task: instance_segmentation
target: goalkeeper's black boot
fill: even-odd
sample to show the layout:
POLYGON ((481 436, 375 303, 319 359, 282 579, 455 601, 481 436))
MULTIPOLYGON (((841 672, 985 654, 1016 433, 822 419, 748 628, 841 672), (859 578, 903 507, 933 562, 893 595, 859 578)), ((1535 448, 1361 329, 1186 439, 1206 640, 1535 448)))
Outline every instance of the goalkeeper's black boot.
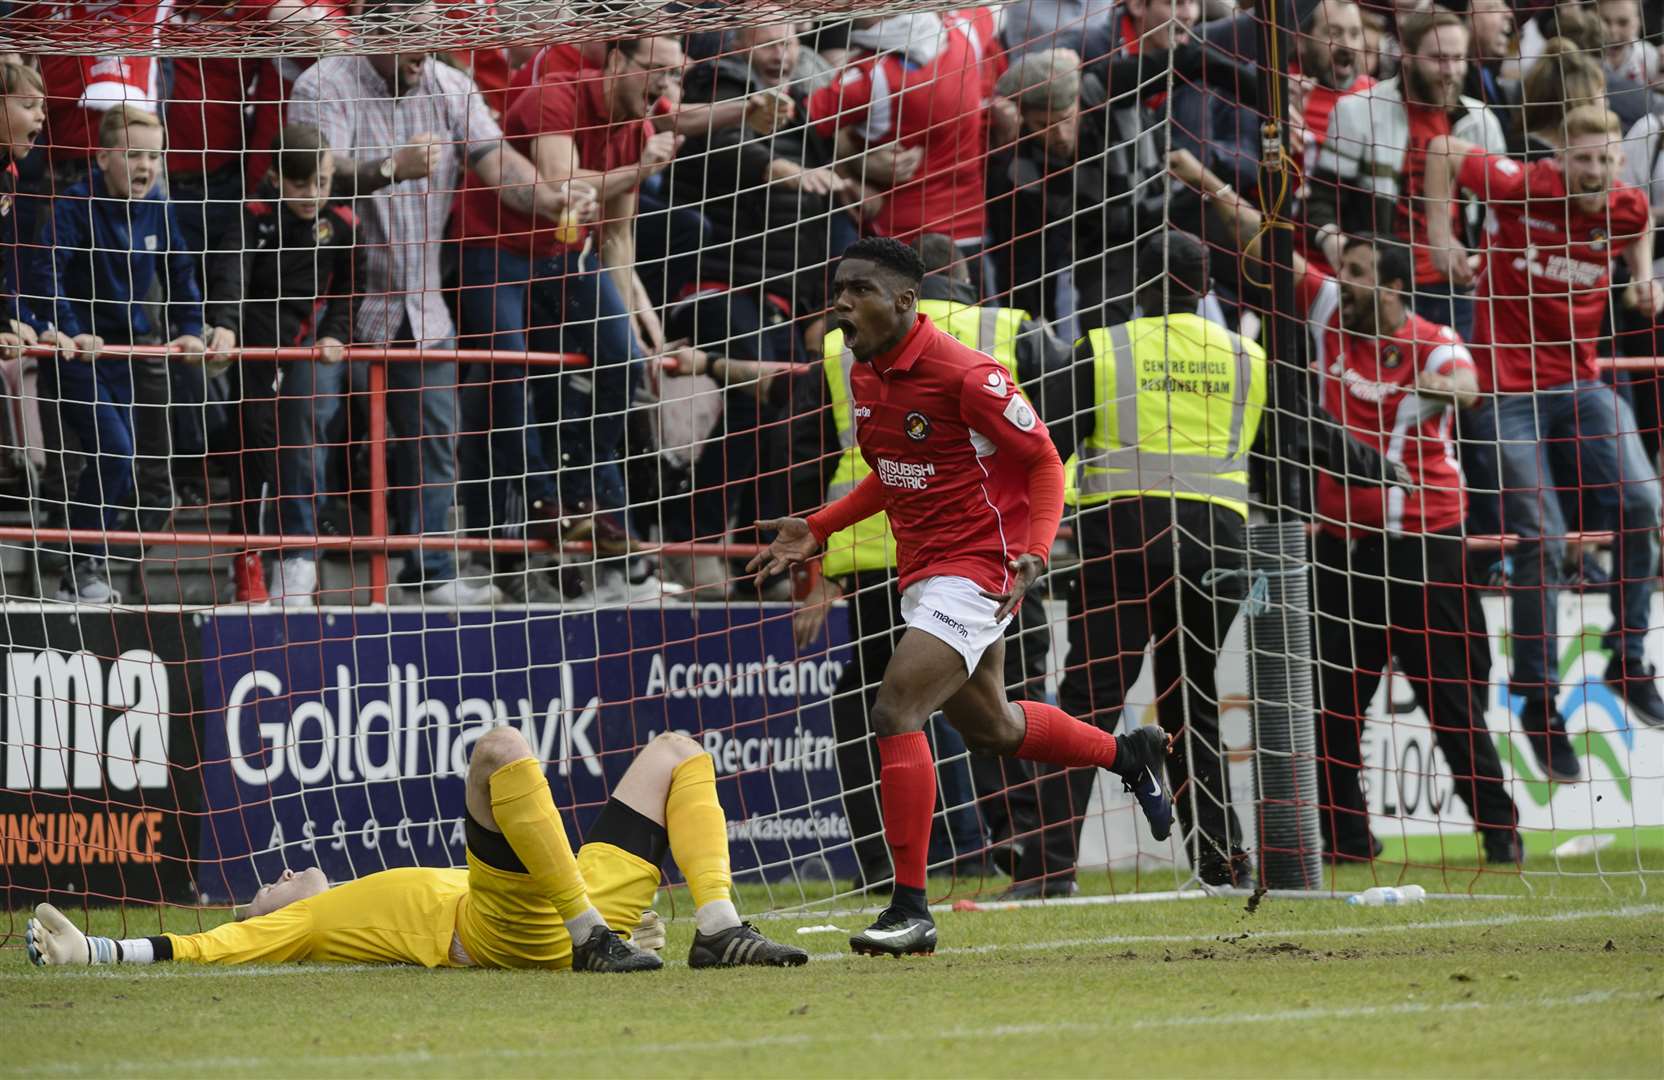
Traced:
POLYGON ((656 954, 639 949, 604 924, 593 929, 583 944, 574 943, 572 965, 573 971, 612 973, 650 971, 661 969, 664 962, 656 954))
POLYGON ((801 966, 807 962, 808 954, 800 948, 781 944, 766 938, 749 921, 710 935, 696 932, 688 960, 690 968, 708 968, 742 966, 769 966, 782 967, 801 966))
POLYGON ((1148 822, 1155 841, 1165 841, 1170 834, 1174 816, 1173 805, 1163 780, 1165 765, 1169 744, 1166 734, 1157 726, 1145 725, 1130 734, 1116 736, 1117 752, 1113 770, 1122 777, 1125 789, 1133 794, 1148 822))
POLYGON ((937 931, 933 920, 927 915, 921 917, 904 912, 893 906, 885 909, 872 926, 850 938, 850 945, 853 952, 859 955, 880 956, 930 955, 934 953, 937 941, 937 931))

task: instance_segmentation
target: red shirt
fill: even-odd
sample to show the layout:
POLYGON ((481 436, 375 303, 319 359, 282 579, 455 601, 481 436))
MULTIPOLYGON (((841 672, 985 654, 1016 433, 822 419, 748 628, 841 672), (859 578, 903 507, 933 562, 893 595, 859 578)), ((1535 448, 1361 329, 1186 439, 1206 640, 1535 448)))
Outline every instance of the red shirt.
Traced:
POLYGON ((840 127, 853 129, 865 145, 876 146, 894 141, 902 147, 922 147, 924 158, 913 178, 889 190, 871 225, 878 234, 910 240, 925 232, 942 233, 957 241, 981 240, 985 230, 984 162, 987 138, 981 67, 966 35, 957 31, 944 33, 942 50, 926 65, 913 64, 900 54, 861 54, 848 62, 831 83, 817 90, 807 101, 808 119, 822 136, 832 138, 840 127))
POLYGON ((1442 532, 1458 526, 1465 516, 1465 491, 1451 436, 1453 410, 1443 403, 1423 399, 1413 389, 1417 372, 1443 375, 1459 368, 1474 370, 1473 358, 1454 331, 1412 314, 1396 332, 1376 338, 1341 330, 1339 285, 1328 275, 1310 269, 1299 284, 1299 302, 1306 309, 1322 406, 1355 437, 1403 466, 1414 480, 1411 489, 1344 484, 1327 472, 1319 473, 1316 504, 1321 527, 1334 534, 1442 532))
POLYGON ((995 592, 1009 588, 1008 564, 1029 549, 1029 472, 1036 460, 1057 456, 1042 421, 996 360, 957 341, 921 314, 906 338, 890 352, 852 366, 850 382, 858 445, 883 492, 884 507, 896 540, 900 589, 930 576, 961 576, 995 592))
MULTIPOLYGON (((513 102, 503 125, 505 137, 516 149, 530 157, 532 142, 541 135, 564 134, 574 139, 581 168, 601 172, 636 164, 652 129, 645 120, 633 119, 613 122, 604 93, 604 78, 596 71, 575 79, 551 78, 525 91, 513 102)), ((503 206, 496 192, 470 171, 453 218, 453 235, 466 243, 489 243, 539 260, 581 248, 582 235, 573 244, 563 244, 556 238, 557 225, 542 219, 534 221, 503 206)))
MULTIPOLYGON (((271 144, 281 126, 279 103, 283 97, 275 64, 261 59, 181 56, 174 59, 172 82, 165 111, 168 153, 167 166, 171 173, 202 174, 242 160, 245 150, 252 150, 262 158, 258 174, 250 163, 249 176, 264 174, 271 144)), ((225 4, 204 2, 180 5, 190 22, 224 24, 266 20, 275 0, 234 0, 225 4)))
POLYGON ((1640 190, 1617 184, 1599 213, 1581 213, 1570 201, 1557 160, 1545 159, 1526 165, 1505 157, 1474 151, 1459 166, 1458 183, 1482 196, 1489 210, 1485 267, 1478 281, 1474 340, 1481 353, 1479 380, 1483 391, 1521 392, 1599 378, 1596 355, 1608 302, 1611 257, 1651 225, 1647 198, 1640 190))
MULTIPOLYGON (((1347 90, 1339 90, 1315 84, 1308 93, 1303 105, 1304 137, 1304 152, 1300 165, 1301 176, 1310 176, 1315 166, 1318 150, 1326 140, 1330 118, 1336 102, 1342 97, 1369 89, 1378 81, 1368 74, 1359 74, 1347 90)), ((1309 263, 1329 269, 1326 259, 1319 247, 1310 243, 1305 229, 1296 230, 1296 246, 1309 263)))
MULTIPOLYGON (((100 56, 94 46, 153 52, 161 26, 172 6, 165 0, 124 0, 113 5, 76 3, 24 5, 8 18, 17 20, 49 18, 74 23, 74 37, 88 41, 90 56, 43 55, 38 59, 46 91, 47 122, 41 141, 53 162, 88 158, 96 145, 98 125, 104 112, 116 104, 129 104, 154 112, 161 107, 162 61, 150 55, 100 56)), ((64 39, 65 28, 58 26, 51 31, 54 39, 64 39)))
MULTIPOLYGON (((1426 146, 1435 137, 1452 133, 1449 115, 1444 108, 1405 102, 1408 125, 1408 143, 1404 166, 1404 190, 1398 205, 1396 228, 1397 234, 1411 240, 1417 284, 1442 283, 1446 279, 1434 268, 1430 251, 1421 241, 1425 239, 1426 227, 1423 203, 1425 192, 1426 146)), ((1453 228, 1460 234, 1460 204, 1452 199, 1450 212, 1453 228)))
POLYGON ((978 63, 982 81, 982 91, 984 104, 991 100, 998 80, 1008 68, 1008 59, 999 37, 999 26, 994 7, 967 7, 944 12, 941 17, 944 28, 963 34, 978 63))
POLYGON ((1309 173, 1314 165, 1317 150, 1326 140, 1329 123, 1336 102, 1342 97, 1368 90, 1378 82, 1374 77, 1366 74, 1359 74, 1348 89, 1341 90, 1315 84, 1308 93, 1303 105, 1303 116, 1306 138, 1305 170, 1309 173))
POLYGON ((572 44, 556 44, 543 47, 526 63, 511 73, 508 84, 510 91, 526 89, 549 78, 563 77, 575 79, 584 69, 583 54, 580 46, 572 44))

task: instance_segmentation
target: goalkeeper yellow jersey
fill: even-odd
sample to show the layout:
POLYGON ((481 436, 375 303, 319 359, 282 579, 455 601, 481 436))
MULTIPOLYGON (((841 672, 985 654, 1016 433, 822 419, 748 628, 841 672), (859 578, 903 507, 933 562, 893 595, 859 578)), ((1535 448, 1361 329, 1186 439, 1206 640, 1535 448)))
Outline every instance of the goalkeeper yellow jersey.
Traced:
POLYGON ((455 965, 452 949, 459 905, 469 891, 469 871, 457 869, 399 868, 378 873, 340 885, 257 918, 226 924, 199 935, 166 935, 173 941, 175 960, 214 964, 273 963, 300 961, 411 964, 429 967, 455 965))
MULTIPOLYGON (((175 960, 213 964, 312 962, 404 964, 428 967, 473 965, 512 968, 566 968, 571 964, 571 942, 558 912, 529 876, 491 868, 468 852, 468 869, 399 868, 380 872, 338 886, 265 915, 191 935, 170 934, 175 960)), ((609 843, 585 843, 576 857, 592 902, 610 927, 625 933, 634 926, 652 901, 660 879, 658 866, 609 843)))

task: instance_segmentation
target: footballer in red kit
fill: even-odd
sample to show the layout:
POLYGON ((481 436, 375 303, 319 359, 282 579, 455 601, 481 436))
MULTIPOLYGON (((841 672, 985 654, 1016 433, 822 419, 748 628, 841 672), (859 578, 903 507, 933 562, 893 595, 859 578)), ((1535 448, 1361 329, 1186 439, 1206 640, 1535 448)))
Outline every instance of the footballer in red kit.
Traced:
MULTIPOLYGON (((1510 555, 1511 691, 1525 698, 1520 721, 1548 778, 1568 783, 1584 775, 1558 707, 1558 590, 1564 571, 1567 526, 1560 504, 1568 492, 1582 499, 1586 528, 1615 531, 1611 593, 1614 621, 1604 640, 1611 657, 1604 678, 1634 721, 1664 727, 1664 701, 1644 648, 1658 576, 1660 496, 1655 465, 1648 461, 1630 404, 1600 378, 1597 354, 1611 298, 1611 261, 1622 256, 1631 277, 1621 302, 1643 318, 1657 318, 1664 296, 1653 276, 1653 229, 1646 195, 1619 182, 1621 124, 1603 105, 1569 109, 1563 121, 1564 145, 1551 157, 1527 165, 1487 153, 1457 139, 1436 139, 1429 145, 1428 196, 1447 201, 1458 186, 1472 192, 1488 209, 1486 245, 1477 278, 1479 378, 1489 397, 1474 413, 1471 428, 1479 453, 1468 478, 1481 505, 1492 511, 1500 500, 1500 529, 1520 538, 1510 555)), ((1430 229, 1432 252, 1455 284, 1474 276, 1470 258, 1447 228, 1430 229)), ((1430 210, 1429 225, 1444 221, 1430 210)))
POLYGON ((925 876, 930 824, 936 800, 936 770, 923 726, 938 708, 973 750, 1069 767, 1099 766, 1127 776, 1158 840, 1171 830, 1172 804, 1158 775, 1166 747, 1165 736, 1153 726, 1116 737, 1042 702, 1009 703, 1004 690, 1004 628, 1025 593, 1043 575, 1062 514, 1064 470, 1041 419, 996 361, 938 330, 916 307, 925 265, 915 249, 890 237, 869 237, 846 249, 835 274, 831 317, 856 361, 850 379, 856 440, 872 471, 850 494, 808 517, 761 522, 779 535, 748 567, 762 578, 817 555, 828 537, 882 510, 896 537, 902 621, 908 626, 885 672, 872 715, 881 760, 880 801, 896 872, 892 902, 873 926, 850 939, 856 953, 894 956, 934 952, 937 934, 926 905, 925 876))

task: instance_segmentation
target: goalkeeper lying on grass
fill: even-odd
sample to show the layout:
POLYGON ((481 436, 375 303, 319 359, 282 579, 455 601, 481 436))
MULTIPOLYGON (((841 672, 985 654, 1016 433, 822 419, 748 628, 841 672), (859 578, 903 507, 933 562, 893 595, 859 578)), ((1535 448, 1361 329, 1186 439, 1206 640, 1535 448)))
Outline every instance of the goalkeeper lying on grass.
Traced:
POLYGON ((685 735, 661 734, 642 750, 621 779, 575 858, 540 765, 517 730, 499 727, 483 735, 473 749, 466 784, 466 869, 393 868, 332 888, 320 870, 286 871, 282 879, 261 888, 241 919, 202 933, 121 940, 86 936, 52 905, 40 904, 26 931, 27 955, 39 966, 188 961, 209 964, 279 963, 294 961, 384 963, 619 972, 660 969, 663 961, 650 949, 663 943, 662 926, 648 909, 660 882, 660 863, 668 848, 690 886, 697 928, 688 963, 693 967, 801 965, 809 958, 804 951, 770 941, 739 918, 731 898, 726 822, 716 796, 713 760, 685 735), (613 928, 638 928, 635 944, 613 928))

